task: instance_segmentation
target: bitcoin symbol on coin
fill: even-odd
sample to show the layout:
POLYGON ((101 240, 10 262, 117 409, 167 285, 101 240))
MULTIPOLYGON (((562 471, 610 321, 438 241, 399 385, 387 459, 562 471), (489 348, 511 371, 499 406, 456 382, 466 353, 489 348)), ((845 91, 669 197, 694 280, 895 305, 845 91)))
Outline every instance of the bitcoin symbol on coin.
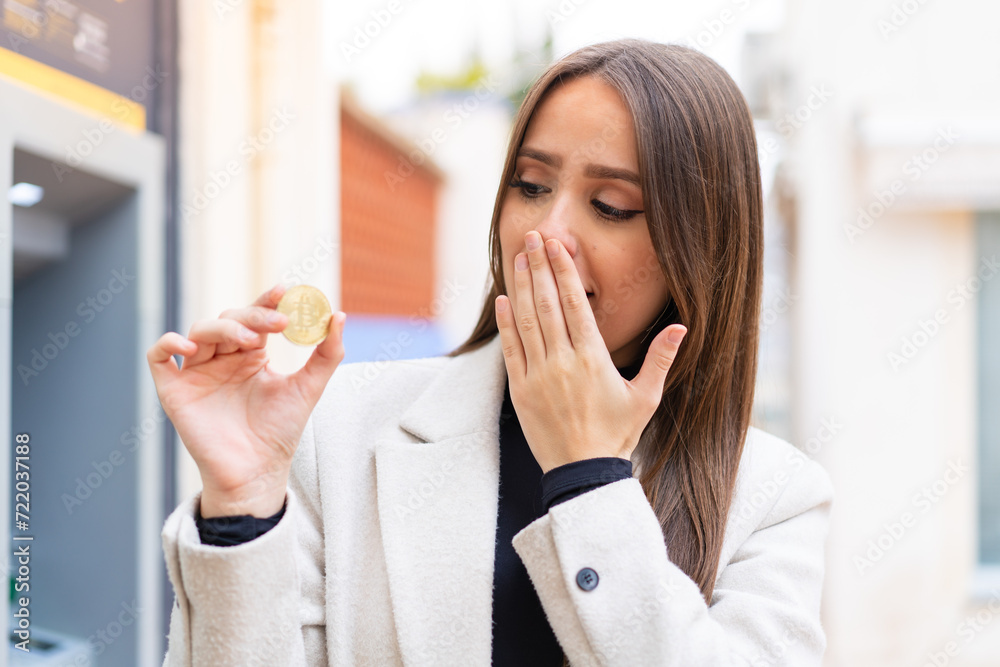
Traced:
POLYGON ((301 345, 314 345, 324 340, 329 331, 329 325, 332 319, 332 310, 327 300, 321 291, 314 287, 306 285, 297 285, 287 290, 277 306, 277 311, 285 314, 289 319, 289 324, 282 332, 288 340, 301 345))

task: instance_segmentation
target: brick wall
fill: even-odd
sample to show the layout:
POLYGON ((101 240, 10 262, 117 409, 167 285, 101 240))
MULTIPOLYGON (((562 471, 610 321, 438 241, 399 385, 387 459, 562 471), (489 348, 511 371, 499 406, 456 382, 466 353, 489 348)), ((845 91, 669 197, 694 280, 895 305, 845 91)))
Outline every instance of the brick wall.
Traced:
POLYGON ((433 297, 435 270, 435 233, 437 209, 437 196, 442 180, 440 172, 432 165, 413 166, 408 157, 414 148, 388 130, 377 120, 348 102, 341 106, 341 149, 342 309, 349 313, 412 315, 428 308, 433 297))

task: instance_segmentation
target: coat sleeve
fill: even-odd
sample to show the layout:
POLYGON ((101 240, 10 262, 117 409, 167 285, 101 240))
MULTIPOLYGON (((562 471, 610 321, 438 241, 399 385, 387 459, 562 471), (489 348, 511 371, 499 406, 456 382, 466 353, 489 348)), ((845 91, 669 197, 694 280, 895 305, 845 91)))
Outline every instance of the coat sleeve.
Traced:
POLYGON ((827 472, 817 463, 807 458, 767 508, 759 509, 757 528, 745 538, 718 574, 711 604, 707 606, 696 583, 670 561, 660 525, 636 478, 617 481, 555 506, 513 537, 513 546, 524 563, 559 642, 573 667, 652 665, 668 667, 793 665, 799 667, 820 666, 826 642, 819 618, 824 569, 824 551, 833 491, 827 472), (594 571, 595 577, 578 574, 587 567, 594 571))
POLYGON ((169 576, 176 595, 170 618, 168 645, 163 667, 177 667, 267 665, 326 665, 324 594, 325 589, 324 548, 312 418, 310 417, 295 455, 289 479, 285 513, 271 530, 248 542, 231 547, 201 544, 194 516, 201 492, 181 504, 166 520, 161 536, 169 576))

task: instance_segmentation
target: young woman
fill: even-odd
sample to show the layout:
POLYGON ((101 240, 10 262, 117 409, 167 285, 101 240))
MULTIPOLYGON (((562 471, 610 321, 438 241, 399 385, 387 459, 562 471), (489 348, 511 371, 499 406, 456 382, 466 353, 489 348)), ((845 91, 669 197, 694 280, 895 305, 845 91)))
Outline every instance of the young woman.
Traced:
POLYGON ((167 517, 162 539, 175 597, 166 665, 819 665, 826 642, 819 618, 831 484, 823 469, 789 444, 750 426, 762 282, 762 197, 753 124, 747 105, 731 78, 712 59, 684 47, 623 39, 580 49, 556 63, 532 86, 516 117, 491 225, 492 288, 470 339, 446 357, 341 365, 344 313, 335 313, 329 334, 300 371, 284 377, 268 369, 265 338, 288 324, 274 309, 284 290, 276 285, 250 306, 193 325, 187 338, 169 331, 147 353, 160 400, 202 473, 203 490, 167 517))

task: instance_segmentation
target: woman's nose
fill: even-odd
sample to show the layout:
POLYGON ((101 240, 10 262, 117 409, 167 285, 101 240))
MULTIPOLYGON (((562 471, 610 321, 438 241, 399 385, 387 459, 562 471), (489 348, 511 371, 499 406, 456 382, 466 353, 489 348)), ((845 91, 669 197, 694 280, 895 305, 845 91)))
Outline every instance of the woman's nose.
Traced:
POLYGON ((549 239, 556 239, 560 241, 572 257, 576 255, 577 249, 577 240, 576 235, 578 226, 573 221, 574 212, 564 203, 557 200, 545 213, 543 218, 535 225, 534 230, 541 235, 543 243, 549 239))

